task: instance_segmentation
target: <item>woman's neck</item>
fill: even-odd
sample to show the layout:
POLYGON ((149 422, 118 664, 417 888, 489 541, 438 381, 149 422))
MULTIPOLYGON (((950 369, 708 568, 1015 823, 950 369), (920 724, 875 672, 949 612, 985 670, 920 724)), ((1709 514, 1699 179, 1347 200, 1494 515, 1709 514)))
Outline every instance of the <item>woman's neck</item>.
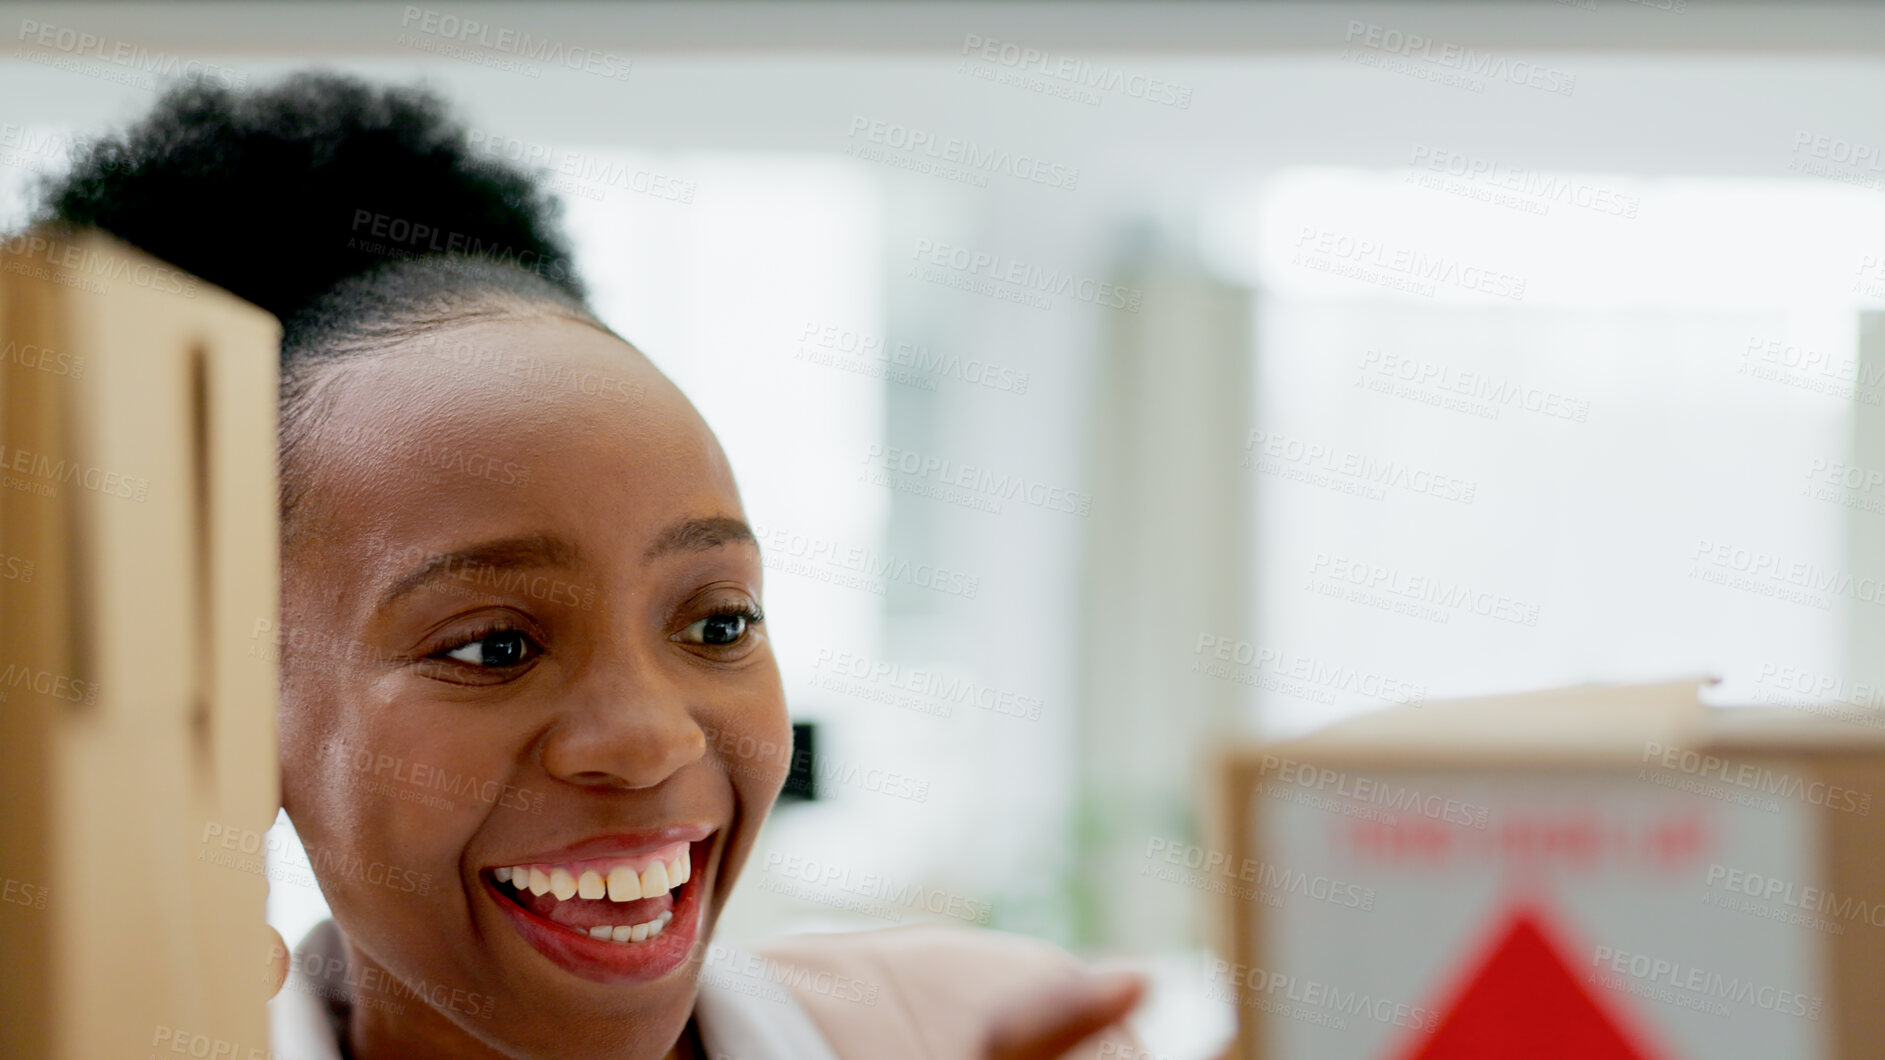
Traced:
MULTIPOLYGON (((349 1007, 342 1048, 346 1060, 404 1060, 415 1056, 432 1060, 522 1060, 517 1056, 500 1051, 475 1037, 416 996, 396 1005, 362 1004, 358 997, 349 1007)), ((694 1020, 690 1018, 674 1043, 659 1060, 704 1060, 705 1050, 699 1040, 694 1020)), ((348 947, 354 982, 369 981, 360 969, 375 968, 382 983, 394 981, 371 958, 350 943, 348 947)), ((610 1054, 610 1060, 655 1060, 636 1050, 636 1043, 623 1041, 620 1053, 610 1054)), ((564 1060, 568 1053, 544 1060, 564 1060)))

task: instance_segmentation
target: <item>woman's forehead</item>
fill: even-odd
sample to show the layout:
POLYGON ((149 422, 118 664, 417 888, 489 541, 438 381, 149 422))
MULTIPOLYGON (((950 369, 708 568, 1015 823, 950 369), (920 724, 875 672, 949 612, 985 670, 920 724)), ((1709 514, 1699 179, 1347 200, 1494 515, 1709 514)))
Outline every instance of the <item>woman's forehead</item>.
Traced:
POLYGON ((491 321, 422 333, 335 366, 321 423, 312 427, 309 438, 324 459, 344 458, 355 441, 429 435, 439 440, 476 441, 521 452, 574 437, 596 437, 605 451, 614 443, 645 439, 717 447, 706 424, 681 392, 638 351, 619 338, 579 322, 557 317, 491 321))
POLYGON ((640 525, 667 526, 681 513, 739 512, 738 494, 726 459, 711 431, 683 395, 640 354, 617 338, 574 321, 502 321, 451 330, 449 344, 407 343, 336 367, 322 417, 298 440, 294 473, 302 479, 297 515, 339 533, 367 526, 389 535, 440 520, 475 521, 500 529, 511 523, 613 526, 618 534, 640 525))

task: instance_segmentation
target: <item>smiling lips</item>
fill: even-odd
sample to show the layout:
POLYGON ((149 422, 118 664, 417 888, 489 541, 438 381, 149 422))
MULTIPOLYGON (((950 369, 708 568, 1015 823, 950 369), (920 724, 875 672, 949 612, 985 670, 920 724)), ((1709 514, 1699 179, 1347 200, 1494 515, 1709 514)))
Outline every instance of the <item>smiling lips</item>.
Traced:
POLYGON ((503 895, 542 918, 600 941, 635 944, 658 937, 674 916, 675 897, 670 894, 689 881, 692 871, 689 843, 677 842, 652 852, 632 857, 598 858, 550 864, 523 864, 490 870, 503 895))

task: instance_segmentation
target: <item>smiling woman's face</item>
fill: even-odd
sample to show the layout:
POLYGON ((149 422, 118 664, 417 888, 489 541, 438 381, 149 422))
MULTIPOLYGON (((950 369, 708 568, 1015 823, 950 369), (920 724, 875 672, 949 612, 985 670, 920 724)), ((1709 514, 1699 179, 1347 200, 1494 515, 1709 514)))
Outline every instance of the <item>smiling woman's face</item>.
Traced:
POLYGON ((483 1056, 487 1044, 507 1053, 575 1058, 661 1055, 686 1026, 698 971, 694 944, 706 939, 786 773, 790 736, 781 681, 758 614, 762 569, 724 453, 691 404, 638 353, 614 337, 573 321, 551 318, 481 322, 330 368, 324 418, 296 443, 300 491, 284 552, 281 747, 284 804, 308 848, 330 906, 354 946, 353 990, 393 1002, 355 1006, 354 1037, 370 1055, 483 1056))

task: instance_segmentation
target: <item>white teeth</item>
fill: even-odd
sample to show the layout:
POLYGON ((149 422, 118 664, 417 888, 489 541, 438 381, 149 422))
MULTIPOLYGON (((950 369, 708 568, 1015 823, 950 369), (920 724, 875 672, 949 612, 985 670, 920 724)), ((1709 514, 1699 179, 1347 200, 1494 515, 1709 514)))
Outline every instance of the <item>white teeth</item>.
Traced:
POLYGON ((644 897, 653 897, 666 893, 670 888, 670 881, 666 866, 657 860, 641 874, 642 890, 644 897))
POLYGON ((588 933, 592 938, 620 943, 629 943, 645 941, 659 936, 673 919, 673 911, 665 912, 655 919, 638 925, 599 926, 588 929, 588 933))
POLYGON ((642 897, 642 890, 639 876, 628 866, 620 866, 611 871, 608 880, 608 893, 611 900, 617 902, 637 900, 642 897))
POLYGON ((691 860, 687 848, 683 847, 680 853, 669 862, 655 861, 639 873, 629 866, 619 865, 605 874, 593 869, 582 870, 579 876, 569 867, 512 866, 496 868, 492 873, 498 881, 535 895, 551 893, 560 901, 580 896, 586 900, 608 899, 618 903, 658 897, 688 882, 691 877, 691 860))

